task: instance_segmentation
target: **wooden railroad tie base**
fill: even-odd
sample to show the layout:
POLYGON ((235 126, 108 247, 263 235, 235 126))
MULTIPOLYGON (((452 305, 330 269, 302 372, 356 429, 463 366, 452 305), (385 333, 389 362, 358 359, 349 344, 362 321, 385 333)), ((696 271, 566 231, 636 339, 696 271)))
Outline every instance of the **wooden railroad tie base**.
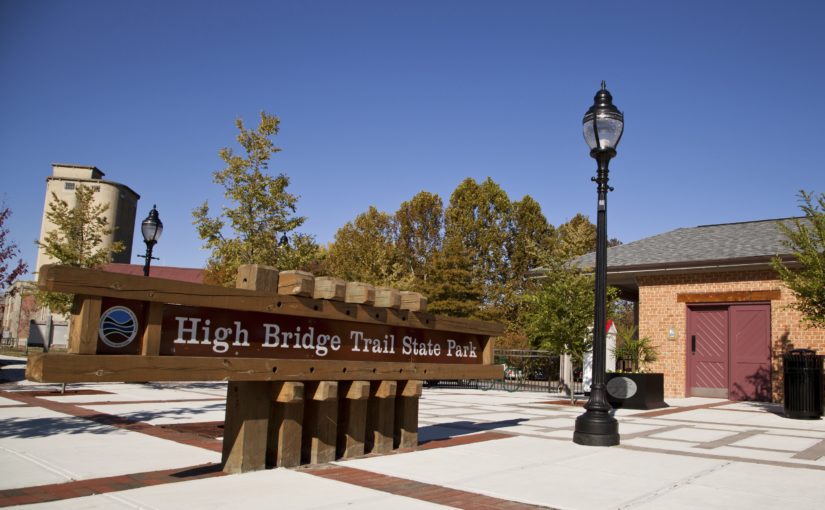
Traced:
POLYGON ((29 380, 48 383, 174 381, 228 381, 222 457, 226 473, 240 473, 272 467, 292 467, 358 457, 368 453, 384 454, 399 448, 415 448, 418 443, 418 405, 425 379, 501 379, 504 368, 500 365, 459 365, 377 362, 187 357, 124 355, 97 356, 51 353, 38 353, 30 356, 26 375, 29 380))
POLYGON ((248 265, 239 267, 235 288, 228 288, 45 264, 38 273, 41 290, 74 294, 68 354, 47 353, 30 355, 25 376, 32 381, 48 383, 175 381, 228 381, 222 458, 225 472, 238 473, 273 467, 294 467, 304 463, 318 463, 418 447, 418 405, 424 380, 502 379, 504 367, 493 364, 493 339, 505 331, 501 324, 427 314, 427 299, 423 295, 297 271, 282 271, 268 266, 248 265))

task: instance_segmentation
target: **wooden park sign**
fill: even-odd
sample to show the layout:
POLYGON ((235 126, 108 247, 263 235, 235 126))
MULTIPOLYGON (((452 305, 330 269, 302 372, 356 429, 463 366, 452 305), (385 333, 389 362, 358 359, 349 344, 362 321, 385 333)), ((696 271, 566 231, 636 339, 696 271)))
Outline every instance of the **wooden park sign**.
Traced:
POLYGON ((67 354, 40 354, 29 357, 26 376, 32 381, 49 382, 229 381, 224 437, 224 470, 234 472, 326 461, 417 446, 417 410, 423 379, 501 379, 503 367, 493 364, 493 339, 504 331, 499 324, 427 314, 423 296, 295 271, 280 271, 260 266, 241 266, 235 289, 60 266, 42 266, 38 284, 43 290, 75 294, 67 354))

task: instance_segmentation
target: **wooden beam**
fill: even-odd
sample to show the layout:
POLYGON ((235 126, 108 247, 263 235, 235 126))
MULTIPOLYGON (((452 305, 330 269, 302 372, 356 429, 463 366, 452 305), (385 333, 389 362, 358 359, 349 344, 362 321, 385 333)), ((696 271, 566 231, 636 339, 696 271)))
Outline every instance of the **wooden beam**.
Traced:
POLYGON ((302 449, 302 461, 306 463, 317 464, 335 461, 337 432, 338 392, 338 383, 334 381, 316 381, 307 383, 306 388, 302 449))
POLYGON ((393 442, 394 448, 416 448, 418 445, 418 416, 419 402, 422 392, 423 382, 410 380, 408 381, 399 382, 399 387, 398 394, 395 400, 395 408, 393 442))
POLYGON ((313 298, 338 301, 342 301, 345 299, 346 291, 346 283, 343 279, 332 277, 315 277, 313 298))
POLYGON ((372 305, 375 300, 375 289, 372 285, 360 282, 347 282, 346 287, 345 302, 350 303, 366 305, 372 305))
POLYGON ((149 303, 146 321, 141 348, 141 355, 155 356, 159 354, 160 350, 162 319, 164 305, 161 303, 149 303))
POLYGON ((365 452, 365 437, 367 422, 367 408, 370 390, 370 381, 347 381, 339 383, 338 406, 339 404, 338 421, 337 455, 341 458, 347 459, 362 456, 365 452))
POLYGON ((273 396, 274 404, 271 408, 266 450, 266 465, 272 467, 295 467, 301 465, 301 456, 304 404, 304 384, 300 382, 274 382, 273 387, 273 396))
POLYGON ((270 292, 239 289, 115 273, 64 266, 44 265, 39 272, 38 286, 43 290, 150 302, 173 303, 189 306, 197 306, 254 312, 263 312, 314 318, 399 326, 424 329, 467 333, 485 336, 500 336, 504 331, 504 326, 496 323, 434 315, 426 313, 410 311, 376 314, 376 307, 284 295, 274 295, 270 292))
POLYGON ((386 381, 371 381, 370 396, 368 403, 367 422, 365 440, 365 450, 370 453, 386 454, 392 451, 393 447, 395 400, 398 385, 397 381, 384 380, 386 381))
POLYGON ((373 306, 383 308, 390 308, 399 309, 401 306, 401 292, 397 289, 382 287, 375 288, 375 302, 373 306))
POLYGON ((272 383, 256 381, 239 381, 228 384, 227 393, 222 459, 224 473, 240 473, 264 469, 267 446, 267 434, 271 403, 272 383))
POLYGON ((295 296, 312 297, 314 292, 315 277, 310 273, 302 271, 292 270, 281 271, 279 275, 278 290, 278 294, 283 295, 295 296))
POLYGON ((75 296, 71 312, 69 342, 68 352, 75 354, 95 354, 97 350, 98 331, 100 326, 101 306, 102 301, 100 297, 79 294, 75 296))
POLYGON ((45 383, 175 381, 263 381, 362 380, 496 379, 503 378, 503 365, 469 365, 350 361, 287 360, 280 359, 155 356, 125 355, 100 355, 90 356, 55 353, 35 353, 29 355, 26 373, 27 380, 45 383))
POLYGON ((236 288, 242 289, 257 290, 274 294, 278 292, 279 273, 278 269, 270 266, 254 264, 244 264, 239 266, 236 278, 236 288))
POLYGON ((400 305, 402 309, 418 312, 425 312, 427 305, 427 298, 416 292, 402 291, 401 294, 401 303, 400 305))
POLYGON ((753 291, 708 292, 706 293, 678 293, 675 300, 679 303, 695 304, 704 303, 743 302, 771 301, 781 299, 781 292, 778 288, 773 290, 753 291))

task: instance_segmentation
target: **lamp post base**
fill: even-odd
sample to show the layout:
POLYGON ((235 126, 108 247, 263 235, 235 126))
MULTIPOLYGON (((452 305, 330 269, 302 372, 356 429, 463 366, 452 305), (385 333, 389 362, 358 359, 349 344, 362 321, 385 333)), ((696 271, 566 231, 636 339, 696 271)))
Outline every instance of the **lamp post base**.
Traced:
POLYGON ((604 411, 589 410, 576 418, 575 429, 573 439, 574 443, 589 446, 614 446, 620 444, 620 439, 618 431, 618 421, 608 413, 604 411))

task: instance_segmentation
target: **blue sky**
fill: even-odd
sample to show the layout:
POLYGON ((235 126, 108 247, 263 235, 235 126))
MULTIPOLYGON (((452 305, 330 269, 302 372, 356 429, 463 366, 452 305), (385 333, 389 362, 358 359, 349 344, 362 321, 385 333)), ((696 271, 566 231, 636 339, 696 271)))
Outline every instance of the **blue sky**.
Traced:
MULTIPOLYGON (((823 160, 825 55, 825 3, 818 1, 611 1, 232 1, 56 1, 0 0, 0 198, 14 211, 8 228, 32 266, 48 176, 53 162, 98 166, 110 180, 130 185, 140 196, 138 223, 156 202, 166 230, 155 252, 163 265, 202 266, 207 256, 191 222, 191 210, 207 198, 214 209, 222 205, 222 194, 210 175, 221 166, 217 150, 234 142, 236 117, 254 126, 261 109, 279 115, 282 122, 271 170, 291 176, 290 191, 301 196, 297 212, 309 218, 301 230, 326 244, 339 227, 372 205, 389 212, 421 190, 436 192, 446 200, 462 179, 493 177, 514 200, 530 193, 555 226, 582 211, 595 220, 595 168, 581 134, 581 120, 603 78, 626 117, 625 134, 611 168, 608 234, 627 242, 680 227, 798 215, 797 190, 825 191, 823 160)), ((133 256, 144 250, 138 228, 133 256)))

